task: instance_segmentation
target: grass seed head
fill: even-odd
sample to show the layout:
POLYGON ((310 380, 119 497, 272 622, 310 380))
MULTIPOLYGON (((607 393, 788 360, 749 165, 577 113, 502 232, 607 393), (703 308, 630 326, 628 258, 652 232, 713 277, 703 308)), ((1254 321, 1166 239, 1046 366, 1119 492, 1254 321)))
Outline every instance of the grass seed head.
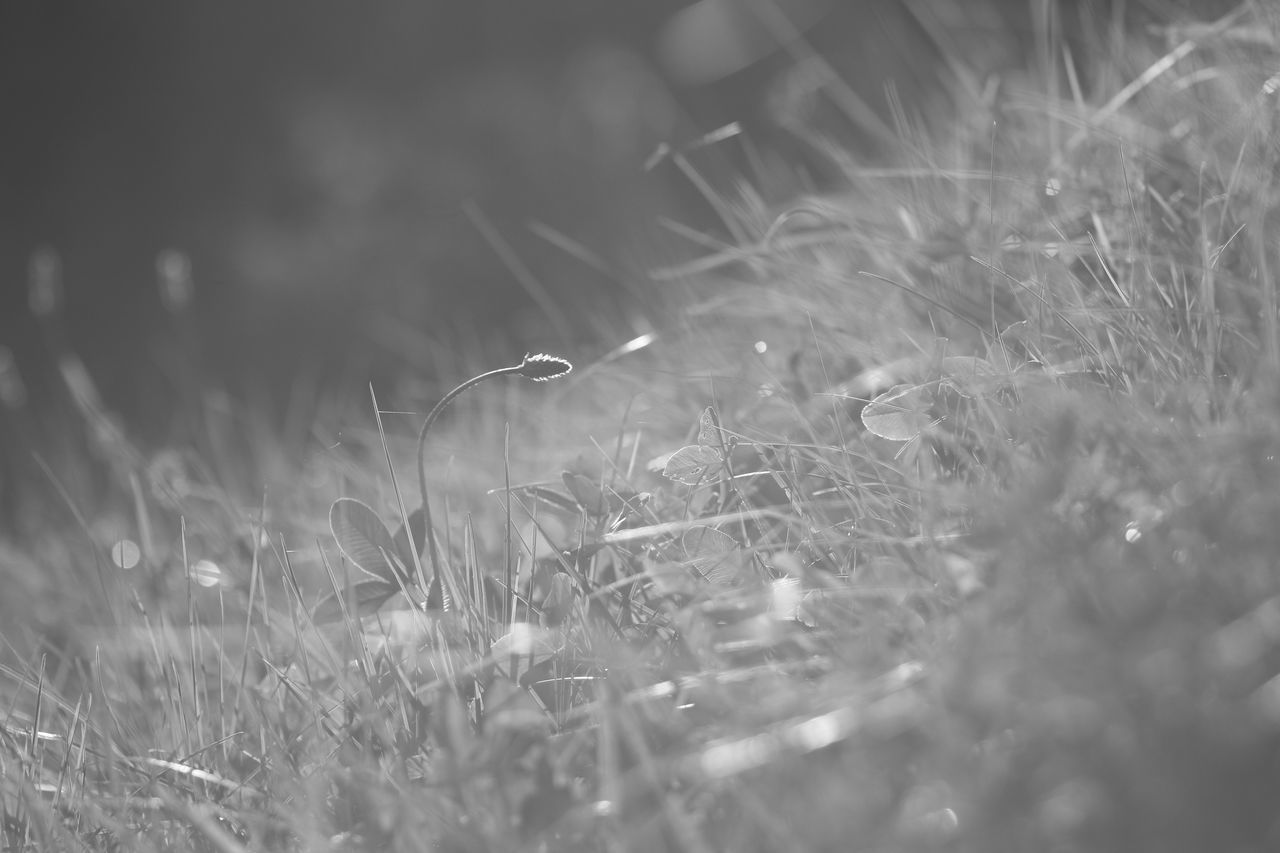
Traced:
POLYGON ((526 354, 519 369, 520 375, 535 381, 546 381, 567 375, 572 369, 572 364, 567 360, 557 356, 539 353, 540 354, 526 354))

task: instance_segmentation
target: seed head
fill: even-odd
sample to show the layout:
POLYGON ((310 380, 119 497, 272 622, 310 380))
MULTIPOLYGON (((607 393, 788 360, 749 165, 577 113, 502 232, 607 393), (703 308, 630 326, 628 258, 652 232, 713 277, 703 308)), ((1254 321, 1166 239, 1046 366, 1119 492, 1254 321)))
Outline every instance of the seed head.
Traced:
POLYGON ((571 363, 560 357, 544 354, 526 354, 518 371, 520 375, 535 381, 546 381, 566 375, 573 369, 571 363))

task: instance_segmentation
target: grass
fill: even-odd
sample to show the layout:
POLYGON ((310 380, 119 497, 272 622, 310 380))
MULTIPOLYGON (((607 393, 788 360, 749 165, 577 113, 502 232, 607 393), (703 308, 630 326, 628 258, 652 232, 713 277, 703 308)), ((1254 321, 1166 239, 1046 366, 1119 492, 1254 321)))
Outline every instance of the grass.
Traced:
POLYGON ((204 456, 136 449, 64 359, 76 406, 44 447, 93 447, 80 466, 50 465, 48 496, 32 496, 3 552, 7 662, 0 672, 0 810, 5 850, 490 850, 1259 851, 1280 849, 1280 405, 1273 246, 1277 29, 1259 4, 1214 25, 1161 30, 1168 42, 1134 36, 1099 69, 1092 94, 1067 79, 1063 93, 990 91, 957 118, 925 131, 902 118, 903 160, 891 169, 848 169, 848 189, 772 206, 748 188, 708 191, 735 240, 683 230, 702 247, 696 264, 654 270, 654 286, 683 290, 688 309, 651 344, 585 365, 544 388, 502 378, 467 393, 424 439, 437 547, 422 561, 423 522, 414 520, 413 426, 384 403, 329 412, 344 436, 275 475, 283 484, 254 494, 297 444, 232 411, 203 438, 204 456), (139 545, 138 566, 121 570, 123 539, 139 545))

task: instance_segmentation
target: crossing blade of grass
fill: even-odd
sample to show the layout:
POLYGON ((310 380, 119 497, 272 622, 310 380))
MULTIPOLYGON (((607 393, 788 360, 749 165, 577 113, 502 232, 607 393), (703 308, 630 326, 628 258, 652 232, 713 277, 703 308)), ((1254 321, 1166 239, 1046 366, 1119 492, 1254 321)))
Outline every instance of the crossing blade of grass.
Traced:
POLYGON ((330 582, 331 588, 336 598, 336 604, 341 615, 341 621, 344 628, 344 639, 366 684, 370 682, 373 669, 367 648, 363 642, 360 628, 358 611, 354 615, 348 606, 349 600, 358 603, 354 596, 348 596, 352 591, 348 574, 344 572, 345 581, 340 584, 326 553, 317 541, 317 547, 321 563, 330 582))
POLYGON ((500 614, 492 616, 489 611, 490 594, 485 582, 486 576, 480 564, 478 549, 475 540, 472 518, 468 515, 463 528, 463 555, 465 575, 467 579, 467 599, 478 611, 476 621, 480 652, 482 656, 488 656, 491 648, 491 619, 500 620, 500 614))
MULTIPOLYGON (((251 652, 250 642, 254 609, 254 594, 262 582, 260 576, 260 551, 266 516, 267 495, 264 489, 259 510, 257 526, 250 524, 250 534, 252 538, 251 566, 249 586, 245 609, 245 625, 243 637, 243 652, 238 680, 235 707, 235 716, 239 717, 241 700, 244 694, 251 652)), ((264 623, 269 619, 265 599, 265 588, 263 591, 262 613, 264 623)))
MULTIPOLYGON (((504 515, 504 536, 505 554, 504 571, 505 583, 508 590, 513 590, 517 588, 514 582, 515 574, 513 567, 513 562, 515 558, 512 547, 511 489, 510 466, 510 427, 509 423, 504 426, 503 464, 504 478, 503 511, 504 515)), ((508 599, 510 603, 510 610, 509 617, 504 621, 513 626, 516 619, 516 609, 514 599, 508 599)), ((537 552, 530 550, 531 555, 537 552)))
POLYGON ((115 623, 118 617, 116 601, 108 590, 105 569, 105 564, 88 522, 65 487, 45 460, 39 453, 33 453, 33 459, 49 481, 72 515, 78 527, 84 534, 88 541, 97 575, 103 595, 103 602, 115 623))
MULTIPOLYGON (((413 527, 391 459, 382 419, 382 413, 372 383, 369 384, 369 392, 374 412, 380 444, 387 467, 396 500, 402 526, 408 539, 412 565, 419 587, 424 590, 430 589, 430 583, 426 577, 420 556, 423 543, 414 541, 413 527)), ((431 524, 430 517, 424 508, 425 524, 431 524)), ((442 582, 437 578, 432 578, 436 583, 442 582)), ((424 495, 424 507, 426 499, 424 495)))

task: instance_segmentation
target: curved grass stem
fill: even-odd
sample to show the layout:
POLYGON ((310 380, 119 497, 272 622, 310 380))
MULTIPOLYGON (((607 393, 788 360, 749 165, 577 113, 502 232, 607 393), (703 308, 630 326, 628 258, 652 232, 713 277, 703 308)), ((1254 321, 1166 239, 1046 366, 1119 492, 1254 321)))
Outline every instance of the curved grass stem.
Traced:
MULTIPOLYGON (((526 355, 520 364, 492 370, 468 379, 451 390, 430 410, 420 429, 417 446, 417 467, 427 548, 433 574, 432 584, 444 584, 429 502, 425 460, 425 447, 427 436, 432 426, 447 406, 462 393, 487 380, 505 375, 520 375, 535 381, 545 381, 565 375, 572 369, 572 365, 565 359, 544 354, 526 355)), ((417 553, 418 543, 411 542, 411 548, 417 553)))

